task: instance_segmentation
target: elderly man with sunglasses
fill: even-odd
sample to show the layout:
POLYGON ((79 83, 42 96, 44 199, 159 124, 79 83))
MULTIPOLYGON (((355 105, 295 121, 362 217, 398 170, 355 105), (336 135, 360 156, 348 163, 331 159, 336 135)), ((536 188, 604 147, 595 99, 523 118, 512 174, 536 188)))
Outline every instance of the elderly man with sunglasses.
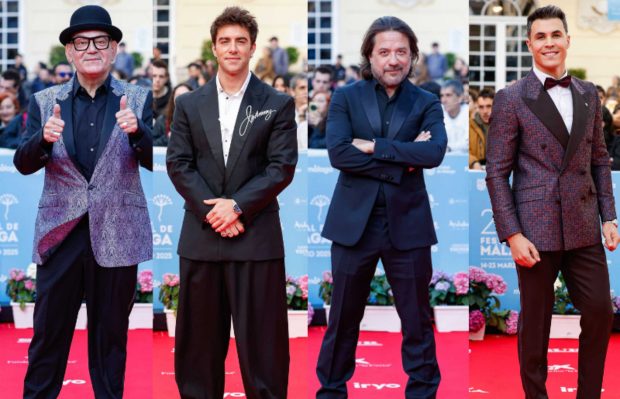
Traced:
POLYGON ((108 11, 98 6, 83 6, 73 13, 69 27, 60 34, 60 42, 64 45, 67 59, 75 68, 76 74, 67 82, 36 93, 30 103, 26 137, 15 153, 14 164, 22 174, 29 174, 45 168, 45 181, 35 228, 33 260, 37 265, 37 294, 34 319, 34 333, 28 354, 28 369, 24 384, 24 398, 56 398, 62 386, 78 310, 84 298, 87 304, 89 369, 95 398, 119 398, 123 397, 128 321, 135 294, 137 264, 152 258, 152 236, 146 202, 140 181, 139 165, 152 170, 152 93, 148 90, 116 80, 110 74, 122 32, 112 24, 108 11))

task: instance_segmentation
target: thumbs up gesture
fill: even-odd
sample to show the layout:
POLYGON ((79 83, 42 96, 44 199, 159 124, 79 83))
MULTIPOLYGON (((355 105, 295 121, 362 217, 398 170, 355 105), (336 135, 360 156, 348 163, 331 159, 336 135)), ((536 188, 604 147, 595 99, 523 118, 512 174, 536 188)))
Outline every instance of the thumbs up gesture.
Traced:
POLYGON ((124 132, 128 134, 132 134, 136 132, 138 128, 137 118, 133 111, 127 106, 127 96, 123 95, 120 100, 120 109, 115 115, 117 122, 119 126, 124 132))
POLYGON ((59 104, 55 104, 53 108, 53 112, 52 116, 48 119, 43 129, 43 136, 44 140, 50 143, 53 143, 59 140, 62 134, 65 124, 61 117, 61 108, 59 104))

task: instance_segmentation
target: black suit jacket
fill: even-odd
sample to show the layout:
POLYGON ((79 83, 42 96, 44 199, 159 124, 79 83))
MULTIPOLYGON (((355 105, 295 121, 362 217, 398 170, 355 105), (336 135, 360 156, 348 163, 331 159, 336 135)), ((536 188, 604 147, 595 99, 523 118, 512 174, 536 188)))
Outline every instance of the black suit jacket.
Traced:
POLYGON ((292 181, 297 161, 296 125, 294 115, 294 100, 289 96, 279 93, 252 75, 251 79, 242 100, 235 126, 227 164, 224 165, 218 106, 217 86, 214 78, 199 89, 177 98, 170 139, 167 152, 167 165, 168 173, 177 190, 185 200, 185 214, 178 247, 179 255, 193 260, 212 261, 245 261, 275 259, 284 257, 283 241, 278 211, 277 195, 292 181), (205 216, 213 207, 205 205, 202 201, 214 198, 233 198, 243 211, 241 219, 247 231, 235 238, 223 238, 204 222, 205 216))
POLYGON ((390 240, 396 249, 405 250, 433 245, 437 242, 422 168, 436 168, 442 161, 447 147, 447 139, 441 106, 436 97, 404 80, 386 137, 381 139, 381 120, 373 81, 364 80, 338 89, 332 97, 327 120, 327 148, 332 166, 340 171, 322 233, 324 237, 346 246, 354 246, 360 239, 371 214, 381 183, 383 185, 388 215, 390 240), (374 154, 364 154, 351 144, 354 138, 376 141, 374 154), (427 130, 431 132, 432 138, 426 142, 413 142, 419 133, 427 130), (410 166, 416 169, 409 173, 410 166))

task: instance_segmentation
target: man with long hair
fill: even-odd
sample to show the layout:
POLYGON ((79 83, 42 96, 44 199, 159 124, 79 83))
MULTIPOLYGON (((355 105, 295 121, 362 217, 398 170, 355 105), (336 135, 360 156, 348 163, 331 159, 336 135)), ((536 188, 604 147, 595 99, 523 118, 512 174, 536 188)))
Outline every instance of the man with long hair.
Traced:
POLYGON ((425 187, 423 169, 437 167, 443 159, 447 144, 442 109, 437 97, 416 87, 408 80, 418 56, 417 38, 409 26, 398 18, 389 16, 376 19, 367 31, 361 47, 363 80, 338 89, 332 97, 327 119, 327 147, 331 163, 340 173, 322 234, 333 242, 331 251, 333 284, 333 293, 329 320, 318 361, 317 372, 321 385, 316 398, 323 399, 347 398, 346 382, 352 377, 355 365, 355 350, 359 334, 359 328, 377 262, 382 261, 394 295, 396 308, 401 319, 403 335, 402 350, 403 368, 409 377, 406 389, 406 398, 434 398, 440 382, 440 374, 435 352, 435 345, 428 291, 432 270, 430 246, 437 242, 427 193, 425 187))

